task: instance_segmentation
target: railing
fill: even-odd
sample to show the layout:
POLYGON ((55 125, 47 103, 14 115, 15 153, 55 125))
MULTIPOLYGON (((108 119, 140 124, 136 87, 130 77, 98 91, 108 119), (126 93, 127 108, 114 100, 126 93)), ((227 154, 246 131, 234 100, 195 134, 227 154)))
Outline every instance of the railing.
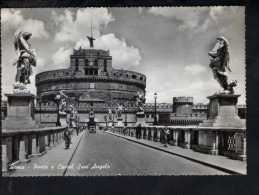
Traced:
POLYGON ((64 140, 64 132, 68 127, 48 127, 46 128, 41 128, 29 130, 6 131, 2 130, 2 171, 7 173, 10 169, 10 166, 15 165, 26 162, 29 162, 33 156, 40 156, 46 153, 47 149, 53 147, 58 144, 64 140))
MULTIPOLYGON (((199 152, 212 154, 213 155, 222 155, 230 157, 234 159, 242 160, 246 160, 246 129, 240 128, 220 128, 214 127, 180 126, 168 126, 170 133, 167 138, 168 144, 194 150, 199 152)), ((165 127, 163 126, 150 126, 148 127, 142 127, 141 132, 141 138, 144 139, 157 142, 164 142, 164 136, 163 131, 165 127)), ((115 133, 124 134, 125 136, 129 136, 133 137, 136 136, 136 127, 128 127, 125 129, 122 127, 116 127, 113 129, 109 129, 109 131, 113 131, 115 133)))

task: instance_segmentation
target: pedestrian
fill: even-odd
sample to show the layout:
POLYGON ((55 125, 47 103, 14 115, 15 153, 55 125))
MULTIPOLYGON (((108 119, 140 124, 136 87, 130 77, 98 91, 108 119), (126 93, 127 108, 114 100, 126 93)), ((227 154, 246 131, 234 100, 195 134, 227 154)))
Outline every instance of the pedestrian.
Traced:
POLYGON ((136 138, 139 139, 141 138, 141 124, 139 124, 136 129, 136 138))
POLYGON ((126 135, 126 131, 127 129, 125 125, 123 128, 123 133, 124 137, 126 135))
POLYGON ((112 126, 112 131, 114 134, 114 126, 112 126))
POLYGON ((169 130, 167 126, 166 125, 163 133, 164 137, 164 147, 167 147, 167 145, 166 145, 168 140, 169 130))
POLYGON ((71 140, 71 136, 70 138, 68 127, 64 132, 65 146, 66 149, 69 149, 70 148, 71 140))

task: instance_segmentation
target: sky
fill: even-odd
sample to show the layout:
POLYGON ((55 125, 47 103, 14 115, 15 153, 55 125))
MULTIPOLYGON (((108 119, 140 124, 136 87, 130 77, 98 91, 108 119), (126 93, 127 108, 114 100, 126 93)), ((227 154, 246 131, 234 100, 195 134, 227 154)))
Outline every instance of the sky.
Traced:
POLYGON ((232 71, 229 76, 237 80, 238 84, 234 89, 236 94, 241 94, 238 104, 245 104, 246 100, 245 85, 245 8, 236 6, 231 7, 168 7, 104 8, 41 8, 19 9, 1 9, 1 18, 2 68, 2 99, 6 100, 5 93, 12 93, 16 71, 16 67, 12 65, 15 57, 14 43, 14 35, 17 28, 33 34, 29 41, 32 47, 37 50, 37 68, 33 67, 32 83, 28 87, 32 93, 36 94, 35 75, 44 71, 67 68, 69 67, 69 62, 73 49, 83 48, 88 49, 89 43, 86 36, 91 34, 91 14, 93 26, 93 35, 96 39, 95 44, 95 49, 109 50, 113 58, 113 68, 136 71, 147 76, 146 91, 146 102, 150 103, 154 102, 154 92, 158 94, 157 103, 172 103, 172 98, 180 96, 194 96, 194 102, 209 103, 208 97, 220 89, 219 85, 213 77, 209 64, 208 52, 213 48, 217 37, 222 36, 226 37, 230 45, 230 67, 232 71))

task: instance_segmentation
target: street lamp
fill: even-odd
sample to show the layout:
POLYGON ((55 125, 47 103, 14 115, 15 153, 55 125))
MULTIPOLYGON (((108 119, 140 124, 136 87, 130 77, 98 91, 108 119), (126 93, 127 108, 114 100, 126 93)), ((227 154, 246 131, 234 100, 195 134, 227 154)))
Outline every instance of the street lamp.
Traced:
POLYGON ((157 119, 156 106, 157 95, 156 91, 154 95, 155 103, 155 110, 154 121, 153 125, 158 125, 157 119))
POLYGON ((127 126, 127 106, 125 109, 125 126, 127 126))
POLYGON ((59 107, 60 97, 61 99, 60 95, 56 95, 55 99, 57 102, 57 119, 56 126, 58 127, 59 126, 60 128, 61 125, 59 111, 59 107))
POLYGON ((37 96, 37 101, 40 107, 40 111, 38 112, 40 112, 39 115, 39 124, 41 127, 41 96, 37 96))

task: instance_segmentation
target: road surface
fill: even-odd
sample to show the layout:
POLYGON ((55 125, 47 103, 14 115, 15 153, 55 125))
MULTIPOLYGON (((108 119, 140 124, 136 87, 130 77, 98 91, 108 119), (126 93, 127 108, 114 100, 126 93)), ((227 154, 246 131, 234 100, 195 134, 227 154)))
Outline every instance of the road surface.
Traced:
POLYGON ((95 134, 90 134, 86 131, 66 170, 65 175, 68 176, 98 176, 134 175, 222 175, 226 175, 226 173, 213 168, 208 167, 180 157, 160 151, 136 143, 99 131, 95 134))

